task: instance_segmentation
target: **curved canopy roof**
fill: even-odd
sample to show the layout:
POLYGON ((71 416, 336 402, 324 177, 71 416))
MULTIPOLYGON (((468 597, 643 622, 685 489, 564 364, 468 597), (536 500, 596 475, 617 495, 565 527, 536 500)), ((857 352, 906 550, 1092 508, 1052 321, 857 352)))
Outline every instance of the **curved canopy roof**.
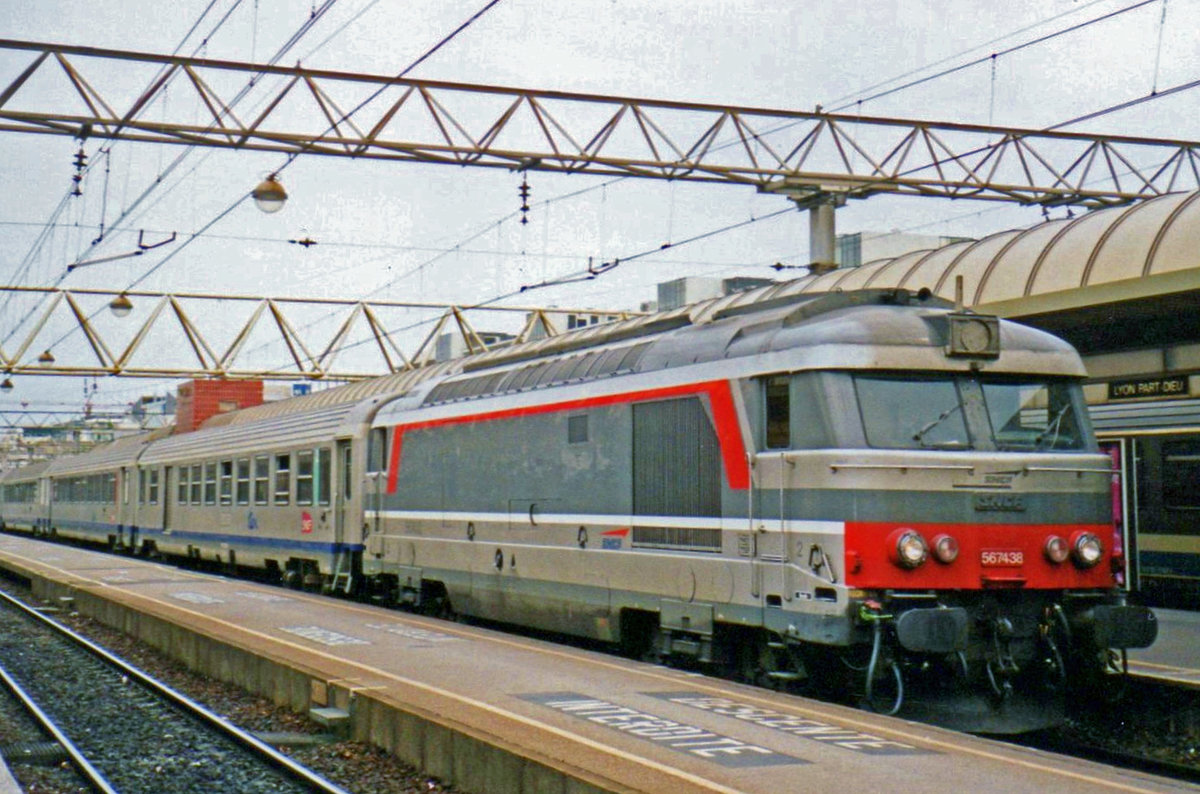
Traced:
POLYGON ((793 291, 800 292, 896 287, 912 289, 928 288, 942 297, 954 299, 955 276, 963 276, 965 304, 1001 315, 1018 316, 1103 302, 1106 295, 1127 299, 1200 288, 1200 193, 1175 193, 1135 204, 1093 211, 1076 218, 1056 220, 1025 229, 1000 232, 976 241, 966 241, 799 279, 793 291))

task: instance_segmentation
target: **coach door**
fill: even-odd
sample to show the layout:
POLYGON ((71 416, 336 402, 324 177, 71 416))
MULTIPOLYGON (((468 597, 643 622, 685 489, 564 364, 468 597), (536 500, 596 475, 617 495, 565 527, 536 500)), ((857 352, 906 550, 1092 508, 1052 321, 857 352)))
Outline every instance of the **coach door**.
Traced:
POLYGON ((353 495, 352 442, 348 440, 338 440, 337 445, 338 476, 335 497, 335 543, 351 542, 356 543, 361 542, 361 538, 357 537, 352 540, 348 540, 350 504, 353 495))
POLYGON ((163 471, 162 487, 160 493, 162 508, 162 530, 169 533, 172 528, 172 505, 177 489, 176 479, 177 475, 176 467, 166 466, 163 471))

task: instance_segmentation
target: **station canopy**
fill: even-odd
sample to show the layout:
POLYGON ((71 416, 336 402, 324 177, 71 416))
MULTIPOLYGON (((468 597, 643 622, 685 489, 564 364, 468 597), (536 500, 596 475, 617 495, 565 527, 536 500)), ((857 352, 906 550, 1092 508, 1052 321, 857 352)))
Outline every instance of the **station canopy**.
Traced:
POLYGON ((928 288, 941 297, 954 300, 956 276, 963 276, 965 305, 978 311, 1013 318, 1063 336, 1086 354, 1200 340, 1200 192, 1170 194, 1130 205, 1095 210, 1073 218, 1057 219, 1025 229, 1000 232, 975 241, 965 241, 799 279, 788 292, 819 292, 865 288, 928 288))

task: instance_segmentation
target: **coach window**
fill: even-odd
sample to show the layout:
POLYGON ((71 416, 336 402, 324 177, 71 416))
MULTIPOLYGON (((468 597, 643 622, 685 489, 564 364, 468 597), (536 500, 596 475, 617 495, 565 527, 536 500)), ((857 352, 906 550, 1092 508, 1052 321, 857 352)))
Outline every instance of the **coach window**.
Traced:
POLYGON ((204 503, 207 505, 215 505, 217 493, 217 464, 213 462, 204 464, 204 503))
POLYGON ((148 471, 145 469, 139 469, 138 502, 140 504, 147 504, 147 491, 148 471))
POLYGON ((329 448, 319 448, 317 452, 316 481, 316 488, 317 504, 322 505, 331 505, 331 452, 329 448))
POLYGON ((1200 481, 1200 440, 1181 440, 1162 443, 1162 486, 1164 507, 1169 510, 1200 510, 1200 495, 1196 486, 1200 481))
POLYGON ((254 500, 256 505, 264 505, 268 503, 269 491, 269 485, 270 463, 269 456, 257 456, 254 460, 254 500))
POLYGON ((228 505, 232 504, 233 487, 233 460, 225 460, 220 462, 220 505, 228 505))
POLYGON ((202 474, 202 468, 200 464, 195 464, 190 467, 190 504, 195 505, 201 504, 202 500, 202 489, 203 485, 202 474))
POLYGON ((178 470, 177 497, 177 503, 180 505, 186 505, 188 501, 190 485, 189 478, 189 468, 185 466, 181 466, 178 470))
POLYGON ((306 450, 296 453, 296 505, 313 505, 313 470, 314 456, 312 450, 306 450))
POLYGON ((387 428, 372 428, 368 437, 367 468, 367 473, 378 473, 386 470, 387 464, 387 428))
POLYGON ((766 379, 764 386, 766 417, 765 445, 767 449, 787 449, 790 445, 790 397, 789 378, 785 376, 774 376, 766 379))
POLYGON ((288 505, 290 498, 290 478, 291 474, 289 454, 280 454, 275 456, 275 480, 274 501, 275 505, 288 505))
POLYGON ((248 505, 250 494, 250 462, 249 458, 237 459, 236 466, 235 500, 238 505, 248 505))
POLYGON ((156 467, 148 471, 148 503, 154 505, 158 504, 159 488, 159 472, 156 467))

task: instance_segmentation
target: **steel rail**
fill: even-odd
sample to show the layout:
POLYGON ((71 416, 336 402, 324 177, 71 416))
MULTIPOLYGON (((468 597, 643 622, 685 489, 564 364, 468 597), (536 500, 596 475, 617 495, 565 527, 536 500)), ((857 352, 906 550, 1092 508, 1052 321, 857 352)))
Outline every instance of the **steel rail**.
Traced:
POLYGON ((162 698, 228 736, 241 745, 251 749, 273 765, 283 770, 320 794, 351 794, 346 790, 327 780, 282 754, 250 733, 245 731, 183 694, 134 667, 105 649, 27 605, 9 594, 0 591, 0 602, 4 602, 77 644, 162 698))
POLYGON ((103 794, 119 794, 99 771, 95 768, 75 745, 37 704, 33 699, 9 674, 4 668, 0 666, 0 680, 4 685, 21 703, 39 724, 42 729, 51 736, 66 752, 73 766, 88 782, 92 787, 103 794))

